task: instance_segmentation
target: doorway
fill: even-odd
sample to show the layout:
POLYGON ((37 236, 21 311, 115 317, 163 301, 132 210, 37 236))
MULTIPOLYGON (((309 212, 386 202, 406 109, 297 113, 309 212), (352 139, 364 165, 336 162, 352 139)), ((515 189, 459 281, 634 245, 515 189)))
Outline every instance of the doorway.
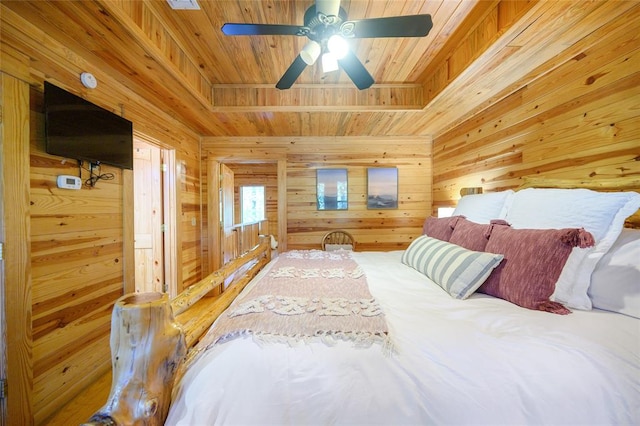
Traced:
MULTIPOLYGON (((3 252, 4 244, 4 210, 3 185, 4 179, 0 179, 0 200, 3 200, 0 206, 0 426, 3 426, 8 423, 6 394, 5 390, 6 380, 6 355, 5 338, 7 334, 6 326, 5 307, 5 289, 4 278, 5 274, 4 267, 4 256, 3 252)), ((0 177, 2 173, 2 160, 0 157, 0 177)))
POLYGON ((177 220, 175 216, 176 208, 176 182, 175 151, 170 149, 164 149, 152 141, 137 135, 134 139, 134 230, 135 292, 156 292, 169 293, 169 297, 174 297, 178 291, 176 266, 177 262, 176 233, 177 220))

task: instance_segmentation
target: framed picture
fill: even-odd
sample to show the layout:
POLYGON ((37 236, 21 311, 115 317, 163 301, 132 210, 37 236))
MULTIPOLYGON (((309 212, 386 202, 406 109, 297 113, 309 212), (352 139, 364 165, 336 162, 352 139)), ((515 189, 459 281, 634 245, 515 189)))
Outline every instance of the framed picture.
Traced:
POLYGON ((317 191, 317 210, 347 210, 348 206, 348 196, 347 169, 317 169, 317 183, 316 187, 317 191))
POLYGON ((394 209, 398 208, 398 170, 395 168, 367 168, 367 209, 394 209))

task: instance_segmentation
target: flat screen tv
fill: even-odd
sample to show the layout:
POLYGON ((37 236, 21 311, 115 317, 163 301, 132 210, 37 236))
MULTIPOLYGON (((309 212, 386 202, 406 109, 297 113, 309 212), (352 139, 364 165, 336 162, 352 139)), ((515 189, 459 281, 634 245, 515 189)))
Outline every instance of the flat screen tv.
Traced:
POLYGON ((91 163, 107 164, 121 168, 128 169, 133 169, 133 138, 132 123, 124 118, 96 105, 50 83, 45 82, 44 102, 45 114, 46 153, 69 158, 87 161, 91 163))

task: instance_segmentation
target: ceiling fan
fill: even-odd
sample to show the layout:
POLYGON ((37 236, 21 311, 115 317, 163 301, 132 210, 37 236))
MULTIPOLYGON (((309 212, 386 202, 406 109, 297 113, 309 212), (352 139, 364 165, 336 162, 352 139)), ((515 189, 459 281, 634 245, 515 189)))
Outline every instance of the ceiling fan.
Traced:
POLYGON ((304 26, 290 25, 233 23, 226 23, 221 27, 224 35, 235 36, 268 35, 284 35, 305 36, 310 39, 275 86, 280 90, 289 89, 308 65, 313 65, 322 53, 323 72, 335 70, 341 67, 360 90, 369 88, 375 81, 355 54, 349 48, 345 40, 357 38, 400 37, 422 37, 427 35, 433 26, 431 16, 426 14, 354 20, 347 20, 347 13, 340 5, 340 0, 316 0, 314 4, 307 9, 304 15, 304 26))

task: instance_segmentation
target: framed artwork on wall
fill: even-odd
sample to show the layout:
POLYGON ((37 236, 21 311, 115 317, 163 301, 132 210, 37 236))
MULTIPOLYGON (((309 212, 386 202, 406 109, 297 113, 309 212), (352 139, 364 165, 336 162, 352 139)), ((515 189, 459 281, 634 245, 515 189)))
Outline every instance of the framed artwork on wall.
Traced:
POLYGON ((317 210, 347 210, 348 206, 348 192, 347 169, 317 169, 316 183, 317 197, 317 210))
POLYGON ((367 168, 367 209, 394 209, 398 208, 398 169, 394 167, 392 168, 367 168))

